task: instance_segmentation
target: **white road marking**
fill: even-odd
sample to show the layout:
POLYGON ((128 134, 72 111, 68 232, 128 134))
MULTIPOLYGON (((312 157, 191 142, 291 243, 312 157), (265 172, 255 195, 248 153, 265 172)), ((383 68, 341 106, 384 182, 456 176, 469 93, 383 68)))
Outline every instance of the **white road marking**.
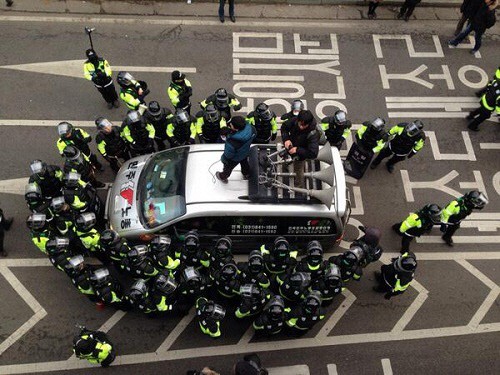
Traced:
MULTIPOLYGON (((7 281, 34 313, 30 318, 6 339, 0 344, 0 355, 4 352, 47 315, 46 311, 28 290, 10 270, 2 264, 0 267, 0 272, 7 281)), ((0 373, 2 373, 1 369, 0 373)))
POLYGON ((462 131, 461 134, 465 146, 466 152, 465 154, 460 154, 456 153, 450 154, 441 153, 439 147, 438 141, 434 131, 425 131, 425 135, 428 137, 431 147, 434 159, 437 160, 459 160, 476 161, 474 150, 468 131, 462 131))
POLYGON ((390 359, 384 358, 385 359, 381 359, 381 361, 383 372, 384 375, 393 375, 390 359))
MULTIPOLYGON (((468 114, 468 112, 388 112, 388 117, 391 118, 465 118, 468 114)), ((496 122, 496 123, 500 122, 500 119, 495 117, 491 117, 486 121, 496 122)))
POLYGON ((466 65, 459 68, 457 74, 460 81, 465 85, 471 88, 476 89, 481 89, 486 86, 489 80, 489 76, 482 68, 472 65, 466 65), (466 77, 466 73, 470 71, 477 72, 480 76, 480 80, 476 82, 472 82, 466 77))
POLYGON ((238 52, 233 52, 233 58, 248 59, 279 59, 302 60, 338 60, 340 55, 325 55, 295 54, 273 53, 268 53, 264 55, 259 52, 254 53, 238 52))
MULTIPOLYGON (((233 76, 233 80, 236 81, 240 80, 243 81, 290 81, 303 82, 304 80, 304 76, 284 76, 262 75, 248 75, 236 74, 234 75, 233 76)), ((287 106, 291 105, 287 101, 287 106)))
POLYGON ((461 193, 445 185, 457 177, 460 174, 454 169, 444 176, 434 181, 410 181, 408 170, 400 170, 401 175, 407 202, 414 202, 415 200, 413 193, 413 189, 433 189, 438 190, 451 195, 454 197, 458 197, 462 195, 461 193))
POLYGON ((238 345, 242 345, 246 344, 250 342, 254 335, 255 331, 253 328, 253 325, 250 325, 249 327, 242 336, 238 342, 238 345))
POLYGON ((98 328, 98 330, 103 332, 107 332, 123 318, 126 314, 126 312, 121 310, 117 310, 111 317, 98 328))
POLYGON ((418 281, 414 279, 410 285, 419 293, 415 299, 395 325, 391 331, 395 333, 402 332, 420 308, 424 303, 428 297, 428 290, 423 287, 418 281))
POLYGON ((155 352, 161 355, 167 352, 171 346, 195 317, 195 307, 193 306, 189 311, 187 315, 183 317, 183 318, 170 333, 167 337, 157 349, 155 352))
POLYGON ((466 103, 475 103, 477 106, 478 100, 476 97, 444 97, 440 96, 436 97, 428 96, 408 97, 386 97, 386 102, 389 103, 436 103, 434 102, 449 103, 461 102, 466 103))
POLYGON ((95 121, 64 120, 42 120, 20 119, 0 119, 0 126, 38 126, 53 127, 55 128, 58 123, 62 121, 67 121, 77 127, 90 127, 95 128, 95 121))
POLYGON ((337 368, 336 364, 328 364, 327 367, 328 375, 338 375, 337 368))
MULTIPOLYGON (((461 244, 475 244, 492 243, 496 243, 496 244, 500 243, 500 236, 484 236, 480 235, 472 236, 460 236, 454 235, 453 238, 454 243, 461 244)), ((423 236, 416 239, 418 243, 445 243, 440 236, 423 236)))
POLYGON ((402 34, 398 35, 386 34, 372 34, 374 45, 377 58, 383 58, 383 56, 381 44, 381 40, 404 40, 408 49, 409 57, 428 58, 443 58, 444 55, 438 35, 432 35, 432 37, 436 51, 434 52, 416 52, 413 43, 411 35, 402 34))
POLYGON ((500 150, 500 143, 480 143, 479 145, 481 149, 485 149, 500 150))
POLYGON ((286 366, 280 367, 268 368, 269 375, 310 375, 309 367, 306 365, 297 365, 293 366, 286 366))
POLYGON ((10 258, 4 259, 6 258, 0 259, 0 267, 38 267, 53 266, 48 259, 49 258, 17 258, 16 259, 10 258))
POLYGON ((328 336, 329 334, 344 315, 354 302, 356 299, 355 295, 346 288, 342 293, 346 299, 342 303, 333 313, 323 326, 316 336, 317 339, 322 339, 328 336))
POLYGON ((423 86, 429 89, 433 88, 435 85, 423 79, 418 77, 422 73, 427 69, 427 65, 423 64, 418 67, 412 71, 407 73, 388 73, 385 65, 379 65, 379 71, 382 83, 383 89, 390 89, 390 80, 407 80, 423 86))
POLYGON ((28 183, 29 177, 26 177, 22 178, 5 180, 1 180, 0 183, 0 193, 11 194, 24 195, 25 185, 28 183))

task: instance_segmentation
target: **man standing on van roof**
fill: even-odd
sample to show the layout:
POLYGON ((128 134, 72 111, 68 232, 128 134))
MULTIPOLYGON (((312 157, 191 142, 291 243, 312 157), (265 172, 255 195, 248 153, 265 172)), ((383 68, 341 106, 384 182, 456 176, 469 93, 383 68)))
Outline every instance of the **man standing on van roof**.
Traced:
POLYGON ((298 187, 302 187, 304 178, 303 179, 304 167, 304 160, 309 159, 314 159, 317 157, 319 150, 319 134, 316 128, 316 122, 310 110, 301 110, 297 117, 291 119, 283 124, 281 128, 281 132, 284 145, 290 155, 298 159, 294 162, 294 171, 296 175, 295 185, 298 187))
POLYGON ((222 155, 221 160, 223 164, 223 172, 216 172, 217 179, 226 184, 228 182, 228 178, 231 174, 233 169, 239 164, 241 165, 241 171, 245 179, 249 178, 250 169, 248 159, 251 144, 256 134, 255 129, 253 126, 246 122, 244 118, 240 116, 235 116, 228 121, 229 133, 227 136, 223 155, 222 155))

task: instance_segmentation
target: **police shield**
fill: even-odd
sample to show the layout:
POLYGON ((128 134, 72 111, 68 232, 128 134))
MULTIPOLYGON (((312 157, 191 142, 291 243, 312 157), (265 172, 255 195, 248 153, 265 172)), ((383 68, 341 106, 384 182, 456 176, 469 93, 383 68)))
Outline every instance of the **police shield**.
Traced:
POLYGON ((347 174, 354 178, 358 179, 362 178, 370 163, 373 157, 374 153, 372 150, 366 150, 362 148, 355 142, 354 142, 351 147, 344 163, 344 168, 347 174))

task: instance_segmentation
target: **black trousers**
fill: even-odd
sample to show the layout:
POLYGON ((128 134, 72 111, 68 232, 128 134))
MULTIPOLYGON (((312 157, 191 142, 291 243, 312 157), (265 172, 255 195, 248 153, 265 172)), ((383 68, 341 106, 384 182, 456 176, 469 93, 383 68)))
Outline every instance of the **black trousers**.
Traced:
POLYGON ((112 81, 109 85, 103 87, 99 86, 95 86, 101 94, 104 100, 108 103, 113 103, 118 100, 118 96, 114 85, 112 81))
POLYGON ((442 237, 446 240, 451 240, 451 239, 454 234, 460 227, 460 223, 456 223, 458 224, 450 225, 446 225, 446 228, 445 232, 442 237))
POLYGON ((415 8, 417 4, 413 3, 413 1, 405 0, 404 4, 401 7, 399 13, 399 17, 409 18, 412 15, 415 8))
POLYGON ((375 13, 376 8, 379 6, 379 2, 376 2, 370 1, 368 5, 368 15, 374 15, 375 13))
POLYGON ((406 156, 399 156, 395 154, 391 151, 389 147, 386 147, 381 151, 373 161, 371 164, 376 165, 380 164, 383 159, 388 157, 392 155, 392 156, 387 162, 388 165, 393 165, 403 160, 405 160, 406 156))
POLYGON ((223 162, 223 170, 220 176, 223 179, 227 179, 231 174, 234 168, 239 164, 241 165, 241 171, 244 176, 248 175, 250 172, 250 167, 248 162, 248 158, 246 158, 239 162, 232 161, 230 160, 223 162))
POLYGON ((485 121, 486 119, 490 118, 492 111, 489 110, 485 108, 481 105, 481 106, 469 113, 469 117, 473 118, 471 122, 469 123, 468 127, 472 129, 477 129, 481 123, 485 121))

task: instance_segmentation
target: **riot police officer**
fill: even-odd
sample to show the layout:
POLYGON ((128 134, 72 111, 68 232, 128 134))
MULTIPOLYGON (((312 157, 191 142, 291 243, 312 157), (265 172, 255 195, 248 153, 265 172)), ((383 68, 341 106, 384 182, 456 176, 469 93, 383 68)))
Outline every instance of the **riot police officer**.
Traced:
POLYGON ((414 237, 420 237, 422 234, 430 232, 433 226, 440 223, 441 219, 441 210, 439 206, 435 204, 428 204, 415 213, 411 213, 404 221, 395 224, 391 227, 396 233, 402 236, 401 254, 408 252, 410 244, 414 237))
POLYGON ((51 200, 43 198, 42 192, 39 186, 35 183, 30 183, 25 186, 25 198, 27 205, 31 212, 36 213, 41 213, 46 215, 46 221, 51 223, 53 219, 53 213, 50 207, 51 200))
POLYGON ((196 302, 196 315, 198 318, 199 325, 202 332, 207 335, 214 338, 220 337, 221 333, 220 328, 220 321, 224 318, 226 311, 222 306, 217 304, 213 301, 209 300, 204 297, 199 297, 196 302))
POLYGON ((231 262, 226 264, 216 271, 214 273, 212 277, 215 286, 217 290, 220 295, 226 298, 233 298, 239 293, 240 285, 239 275, 239 271, 235 263, 231 262))
POLYGON ((95 228, 97 221, 95 213, 91 212, 86 212, 79 215, 76 220, 75 227, 76 228, 75 233, 79 239, 82 247, 90 254, 97 257, 100 260, 107 263, 107 258, 102 255, 101 250, 99 246, 100 234, 95 228))
POLYGON ((347 115, 345 111, 341 110, 337 110, 333 116, 326 117, 322 119, 321 124, 322 128, 324 131, 327 139, 331 146, 333 146, 340 150, 345 140, 350 134, 351 127, 352 125, 351 121, 347 119, 347 115))
POLYGON ((118 280, 110 275, 108 268, 98 268, 92 272, 90 278, 92 285, 97 297, 106 305, 111 306, 115 306, 119 308, 123 308, 124 299, 122 286, 118 280))
POLYGON ((56 228, 60 235, 68 237, 71 241, 75 239, 75 226, 76 214, 65 201, 64 196, 54 197, 51 202, 51 208, 54 214, 55 229, 56 228))
POLYGON ((64 171, 65 173, 74 172, 79 173, 83 181, 91 183, 93 187, 98 188, 105 187, 105 184, 97 180, 95 176, 95 171, 87 156, 81 152, 75 147, 70 145, 65 148, 63 152, 65 157, 64 171))
POLYGON ((239 294, 240 298, 240 303, 235 312, 235 316, 240 319, 252 316, 259 314, 262 310, 267 301, 268 297, 268 292, 259 286, 255 284, 245 284, 240 286, 239 294))
POLYGON ((214 104, 208 104, 204 110, 200 111, 196 114, 196 127, 198 136, 201 143, 222 143, 221 133, 227 128, 227 123, 225 118, 221 116, 214 104))
POLYGON ((351 244, 350 248, 358 247, 362 249, 363 255, 360 265, 364 268, 369 264, 378 260, 381 256, 383 252, 382 248, 379 244, 381 236, 381 232, 380 229, 373 227, 369 227, 359 226, 358 228, 365 234, 357 239, 351 244))
POLYGON ((329 306, 332 302, 335 296, 341 293, 343 289, 343 283, 340 268, 334 264, 330 264, 327 269, 321 277, 312 281, 310 288, 310 290, 315 291, 320 291, 322 298, 322 306, 329 306))
POLYGON ((155 141, 157 146, 158 152, 166 149, 164 141, 167 140, 167 128, 170 120, 173 116, 172 112, 166 108, 162 108, 157 101, 152 101, 148 103, 148 107, 144 114, 144 118, 146 122, 154 127, 155 131, 155 141))
POLYGON ((177 303, 177 297, 176 293, 178 285, 174 278, 170 276, 160 273, 154 277, 151 281, 152 289, 150 287, 151 299, 157 310, 160 312, 172 311, 177 303))
POLYGON ((242 107, 238 99, 233 95, 227 92, 227 90, 223 88, 218 88, 215 92, 200 103, 201 108, 204 109, 210 104, 214 104, 216 108, 219 112, 221 116, 227 121, 232 118, 231 110, 239 111, 242 107))
POLYGON ((65 155, 64 150, 69 146, 75 146, 80 152, 84 154, 86 158, 96 170, 103 170, 103 166, 97 159, 96 155, 90 151, 89 144, 92 139, 88 133, 82 129, 73 127, 73 125, 68 122, 62 122, 57 125, 57 129, 59 136, 57 143, 57 147, 61 156, 65 155))
POLYGON ((171 147, 177 147, 183 145, 194 144, 197 132, 194 117, 188 114, 188 112, 182 109, 177 109, 173 118, 170 119, 170 123, 168 124, 166 133, 171 147))
POLYGON ((306 297, 301 303, 301 304, 291 310, 288 315, 286 323, 289 328, 292 335, 299 336, 303 335, 317 323, 325 318, 325 314, 321 306, 322 300, 320 291, 311 291, 306 297))
POLYGON ((482 210, 488 202, 488 200, 484 194, 476 190, 473 190, 458 198, 450 202, 441 212, 441 229, 443 233, 442 238, 448 246, 453 246, 452 236, 460 226, 461 221, 471 214, 473 209, 482 210))
POLYGON ((279 282, 279 292, 282 297, 286 300, 290 302, 295 303, 300 301, 304 298, 307 291, 311 283, 311 275, 306 272, 292 272, 286 274, 279 282))
POLYGON ((70 172, 65 174, 64 181, 65 185, 62 191, 63 193, 64 199, 70 206, 73 211, 77 213, 81 213, 91 211, 95 213, 99 223, 101 221, 104 215, 104 206, 94 187, 89 183, 82 180, 80 174, 76 172, 70 172))
POLYGON ((228 237, 222 237, 216 240, 215 245, 208 255, 210 274, 212 274, 226 264, 234 261, 231 249, 232 249, 232 240, 228 237))
POLYGON ((158 311, 149 293, 149 289, 146 280, 142 279, 136 279, 127 292, 126 297, 129 302, 131 306, 136 308, 140 311, 146 314, 153 314, 158 311))
POLYGON ((200 273, 196 268, 192 267, 185 267, 179 274, 179 293, 182 298, 184 303, 191 302, 195 302, 198 297, 206 294, 211 286, 211 280, 206 276, 200 273))
POLYGON ((86 52, 87 59, 84 63, 84 75, 87 80, 91 80, 102 96, 107 103, 109 109, 119 107, 118 96, 112 78, 112 71, 108 61, 103 58, 99 57, 93 49, 88 49, 86 52))
POLYGON ((262 254, 259 250, 252 250, 249 255, 247 262, 239 263, 238 267, 240 271, 240 276, 242 284, 254 284, 258 285, 262 288, 267 289, 270 285, 270 280, 268 276, 265 271, 264 258, 262 254))
POLYGON ((36 159, 30 163, 30 168, 32 173, 29 179, 29 183, 36 183, 40 187, 42 195, 44 199, 49 200, 53 197, 59 194, 63 186, 63 177, 64 173, 58 166, 52 165, 48 165, 40 160, 36 159))
POLYGON ((37 248, 45 254, 47 254, 46 245, 49 240, 54 236, 52 229, 49 224, 46 220, 46 215, 41 213, 34 213, 29 215, 26 221, 27 226, 30 230, 31 239, 37 248))
POLYGON ((91 282, 91 276, 93 269, 92 267, 84 263, 84 259, 82 255, 75 255, 69 259, 67 267, 66 272, 71 279, 73 285, 77 288, 79 292, 85 295, 90 301, 94 302, 98 301, 96 294, 91 282))
POLYGON ((299 261, 296 266, 295 269, 296 272, 305 272, 310 274, 312 280, 319 278, 323 273, 325 269, 325 266, 323 258, 323 250, 322 246, 318 241, 314 240, 307 243, 306 256, 299 261))
POLYGON ((277 131, 278 127, 276 119, 276 114, 272 111, 270 109, 268 105, 264 103, 261 103, 257 105, 256 109, 248 114, 246 118, 247 122, 254 126, 256 130, 256 136, 253 141, 254 144, 268 144, 269 141, 274 142, 277 137, 277 131))
POLYGON ((127 113, 122 125, 122 136, 128 143, 132 157, 149 154, 155 151, 154 147, 155 129, 151 124, 147 123, 139 111, 132 110, 127 113))
POLYGON ((282 297, 278 295, 274 295, 267 303, 264 308, 262 313, 257 317, 253 324, 253 327, 257 334, 261 333, 267 335, 274 335, 279 333, 285 325, 287 318, 286 313, 291 310, 285 307, 285 303, 282 297))
POLYGON ((297 117, 300 112, 301 111, 305 109, 305 106, 302 100, 297 99, 292 102, 290 111, 282 115, 281 118, 282 121, 287 121, 293 118, 297 117))
POLYGON ((171 240, 170 236, 166 235, 161 235, 155 237, 151 242, 149 246, 151 251, 152 257, 156 264, 159 270, 167 270, 172 273, 180 266, 181 260, 173 258, 171 248, 171 240))
POLYGON ((95 139, 96 139, 97 148, 101 154, 109 163, 111 168, 114 172, 118 172, 121 165, 120 159, 127 161, 130 157, 128 146, 121 136, 121 129, 117 126, 113 126, 110 121, 103 117, 98 117, 95 122, 98 132, 95 139))
POLYGON ((356 247, 350 249, 343 253, 337 256, 333 256, 328 259, 328 263, 331 265, 335 265, 339 267, 341 273, 342 281, 345 283, 352 279, 359 281, 363 273, 361 265, 363 261, 364 254, 361 248, 356 247))
POLYGON ((496 79, 491 81, 486 90, 480 99, 480 106, 476 109, 470 112, 466 117, 467 120, 471 120, 467 127, 471 130, 476 131, 479 131, 479 126, 482 122, 491 117, 491 115, 495 110, 498 115, 500 112, 500 79, 496 79))
POLYGON ((398 257, 391 260, 391 264, 381 266, 381 272, 375 272, 375 276, 378 282, 378 286, 375 286, 373 289, 378 292, 385 293, 385 299, 389 299, 393 296, 404 293, 413 279, 415 270, 417 266, 417 262, 415 254, 411 252, 406 252, 398 257))
POLYGON ((209 267, 209 260, 206 252, 201 249, 200 240, 197 231, 190 231, 185 235, 183 244, 175 253, 175 257, 181 261, 181 268, 188 267, 193 267, 197 269, 209 267))
POLYGON ((291 251, 290 246, 287 240, 283 237, 277 237, 274 242, 272 246, 269 250, 263 244, 260 249, 263 255, 265 264, 266 272, 277 277, 281 274, 284 274, 287 270, 292 268, 296 266, 296 261, 297 251, 291 251))
POLYGON ((124 269, 125 265, 125 261, 130 250, 130 247, 125 239, 120 237, 118 233, 111 229, 106 229, 101 233, 99 241, 99 245, 101 252, 107 256, 119 270, 124 269))
POLYGON ((81 359, 85 359, 90 363, 95 364, 99 364, 103 367, 108 367, 114 360, 116 355, 112 344, 110 340, 104 332, 87 330, 85 327, 80 327, 82 328, 79 334, 74 337, 73 342, 73 350, 77 358, 81 359))
POLYGON ((149 93, 146 82, 142 81, 137 81, 130 73, 121 71, 117 76, 117 81, 121 88, 120 93, 120 98, 126 105, 130 110, 138 110, 141 104, 145 104, 145 96, 149 93))
POLYGON ((127 256, 127 260, 125 268, 133 278, 139 278, 148 280, 150 278, 158 274, 159 272, 150 256, 150 251, 148 245, 136 245, 128 252, 127 256))
POLYGON ((69 260, 71 259, 72 255, 69 249, 70 245, 69 238, 65 237, 55 237, 47 240, 46 248, 49 260, 57 269, 63 272, 67 272, 69 265, 69 260))
POLYGON ((387 136, 385 132, 385 120, 379 117, 377 117, 371 121, 367 121, 363 123, 356 133, 355 137, 358 144, 362 149, 366 150, 370 150, 374 153, 380 152, 384 146, 387 140, 387 136))
POLYGON ((419 120, 415 120, 414 122, 408 123, 401 123, 391 128, 389 132, 390 139, 386 146, 377 156, 373 161, 371 165, 371 169, 376 168, 384 158, 392 156, 386 163, 387 170, 391 173, 393 172, 395 164, 407 158, 411 158, 424 147, 425 135, 423 129, 423 123, 419 120))
POLYGON ((192 95, 192 86, 189 80, 187 80, 185 74, 184 74, 177 70, 174 70, 171 75, 171 82, 167 90, 167 93, 172 104, 175 109, 184 109, 189 115, 191 107, 190 98, 192 95))

